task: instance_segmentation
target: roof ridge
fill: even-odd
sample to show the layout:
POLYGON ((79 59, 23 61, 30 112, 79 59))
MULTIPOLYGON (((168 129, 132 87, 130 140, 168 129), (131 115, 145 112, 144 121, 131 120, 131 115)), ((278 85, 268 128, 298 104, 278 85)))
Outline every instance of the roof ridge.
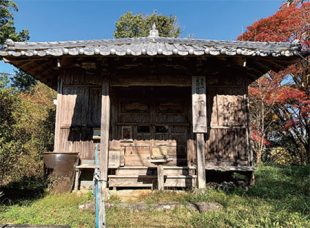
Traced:
POLYGON ((62 44, 69 43, 73 44, 84 43, 107 42, 124 41, 135 41, 142 40, 151 41, 153 40, 158 41, 162 40, 181 41, 192 41, 211 42, 215 42, 217 43, 222 42, 229 43, 227 42, 236 43, 246 43, 261 44, 265 43, 266 44, 291 44, 295 45, 296 44, 300 44, 299 40, 295 40, 291 42, 286 42, 264 41, 251 41, 229 40, 224 40, 208 39, 204 39, 198 38, 198 39, 182 37, 178 38, 170 37, 130 37, 126 38, 119 38, 103 39, 81 40, 72 40, 50 41, 25 41, 19 42, 21 41, 14 41, 11 39, 7 39, 5 42, 5 46, 13 46, 16 44, 32 45, 33 44, 62 44))

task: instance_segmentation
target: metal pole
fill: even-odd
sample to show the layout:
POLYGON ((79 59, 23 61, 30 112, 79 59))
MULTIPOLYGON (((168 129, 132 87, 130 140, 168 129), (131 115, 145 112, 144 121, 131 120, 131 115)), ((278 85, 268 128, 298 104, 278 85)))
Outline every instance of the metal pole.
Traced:
POLYGON ((96 144, 95 149, 95 164, 96 166, 94 175, 95 187, 95 205, 96 211, 95 209, 96 215, 95 222, 96 226, 94 227, 99 228, 104 228, 106 227, 105 222, 105 214, 104 195, 104 191, 103 193, 102 188, 101 181, 102 183, 99 166, 100 168, 99 151, 98 153, 99 144, 96 144))

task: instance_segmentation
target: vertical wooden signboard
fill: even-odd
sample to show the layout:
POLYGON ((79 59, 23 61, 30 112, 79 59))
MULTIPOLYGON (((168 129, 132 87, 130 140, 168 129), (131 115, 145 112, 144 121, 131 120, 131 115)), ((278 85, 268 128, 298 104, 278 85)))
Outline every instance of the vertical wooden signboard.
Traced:
POLYGON ((207 125, 206 94, 206 82, 204 76, 192 76, 192 111, 193 131, 196 135, 196 144, 197 160, 197 164, 198 188, 205 188, 206 186, 205 160, 204 141, 204 135, 207 131, 207 125))
POLYGON ((196 133, 203 133, 207 132, 206 102, 206 84, 205 77, 203 76, 193 76, 192 79, 192 108, 193 128, 193 132, 196 133))

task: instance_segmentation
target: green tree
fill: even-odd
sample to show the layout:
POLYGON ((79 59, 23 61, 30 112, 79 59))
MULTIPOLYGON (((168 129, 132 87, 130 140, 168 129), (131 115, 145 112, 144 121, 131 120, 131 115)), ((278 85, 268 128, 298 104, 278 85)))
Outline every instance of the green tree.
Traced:
MULTIPOLYGON (((6 184, 13 181, 18 181, 26 177, 41 177, 43 173, 43 169, 42 152, 53 150, 54 119, 55 121, 55 108, 52 101, 55 96, 55 91, 49 88, 42 83, 38 83, 28 91, 21 92, 7 86, 0 87, 0 175, 0 184, 6 184)), ((4 86, 6 80, 4 75, 0 81, 4 86)))
MULTIPOLYGON (((14 41, 27 41, 29 38, 29 34, 28 30, 24 29, 22 31, 18 32, 16 30, 14 23, 14 19, 13 12, 17 12, 18 10, 17 5, 11 0, 0 0, 0 47, 4 45, 6 39, 11 39, 14 41)), ((12 78, 13 84, 11 85, 17 89, 22 91, 29 90, 34 84, 35 86, 36 81, 31 75, 27 74, 22 71, 16 69, 15 73, 12 78)))
POLYGON ((180 34, 180 28, 177 23, 177 18, 173 16, 157 15, 159 14, 154 13, 150 15, 146 16, 141 14, 137 14, 135 15, 130 12, 126 12, 128 13, 123 14, 116 23, 116 28, 114 34, 114 38, 122 38, 143 37, 147 37, 152 27, 153 23, 155 23, 161 37, 178 37, 180 34))
POLYGON ((0 90, 8 86, 9 82, 10 82, 9 77, 10 76, 6 73, 0 73, 0 90))
POLYGON ((15 96, 14 91, 10 88, 8 88, 8 82, 9 82, 7 74, 1 74, 0 77, 0 137, 0 187, 6 175, 12 168, 16 160, 18 153, 18 143, 16 142, 12 133, 14 129, 15 120, 13 114, 14 110, 18 107, 19 103, 19 99, 15 96))
MULTIPOLYGON (((53 146, 53 140, 55 108, 52 101, 56 92, 41 83, 37 83, 31 76, 21 71, 17 70, 14 76, 10 78, 8 74, 0 73, 0 186, 15 181, 19 181, 23 178, 36 177, 42 176, 43 170, 42 152, 51 150, 53 146)), ((27 29, 20 32, 17 32, 14 26, 14 18, 12 12, 17 11, 17 6, 12 0, 0 0, 0 46, 4 44, 5 40, 9 38, 15 41, 25 41, 29 38, 27 29)))
POLYGON ((14 41, 25 41, 29 39, 29 34, 28 30, 23 30, 17 33, 14 23, 13 11, 18 11, 17 5, 11 0, 0 0, 0 45, 3 45, 6 39, 11 39, 14 41))
POLYGON ((15 73, 12 79, 12 87, 16 88, 19 91, 28 91, 38 82, 30 75, 25 73, 24 71, 20 70, 15 70, 15 73))

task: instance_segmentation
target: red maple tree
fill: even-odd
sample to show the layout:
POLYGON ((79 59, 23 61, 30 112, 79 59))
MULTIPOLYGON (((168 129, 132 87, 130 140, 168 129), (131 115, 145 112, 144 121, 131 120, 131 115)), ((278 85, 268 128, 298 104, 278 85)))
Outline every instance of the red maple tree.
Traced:
MULTIPOLYGON (((310 164, 310 113, 310 67, 309 58, 304 58, 300 63, 289 66, 288 68, 278 73, 272 72, 260 78, 249 87, 250 104, 252 109, 252 138, 258 164, 266 147, 273 144, 284 147, 294 156, 298 163, 306 163, 310 164)), ((290 4, 283 4, 275 14, 269 17, 260 20, 247 27, 247 31, 239 36, 237 40, 286 42, 290 42, 296 39, 300 40, 303 50, 309 50, 310 44, 310 2, 300 1, 291 1, 290 4)))
POLYGON ((258 41, 264 41, 283 42, 292 41, 298 39, 303 42, 303 47, 309 47, 310 43, 309 37, 310 35, 310 2, 306 2, 301 4, 293 3, 288 6, 286 4, 282 5, 278 11, 273 15, 269 17, 260 20, 247 27, 247 31, 239 36, 237 39, 239 40, 258 41))

